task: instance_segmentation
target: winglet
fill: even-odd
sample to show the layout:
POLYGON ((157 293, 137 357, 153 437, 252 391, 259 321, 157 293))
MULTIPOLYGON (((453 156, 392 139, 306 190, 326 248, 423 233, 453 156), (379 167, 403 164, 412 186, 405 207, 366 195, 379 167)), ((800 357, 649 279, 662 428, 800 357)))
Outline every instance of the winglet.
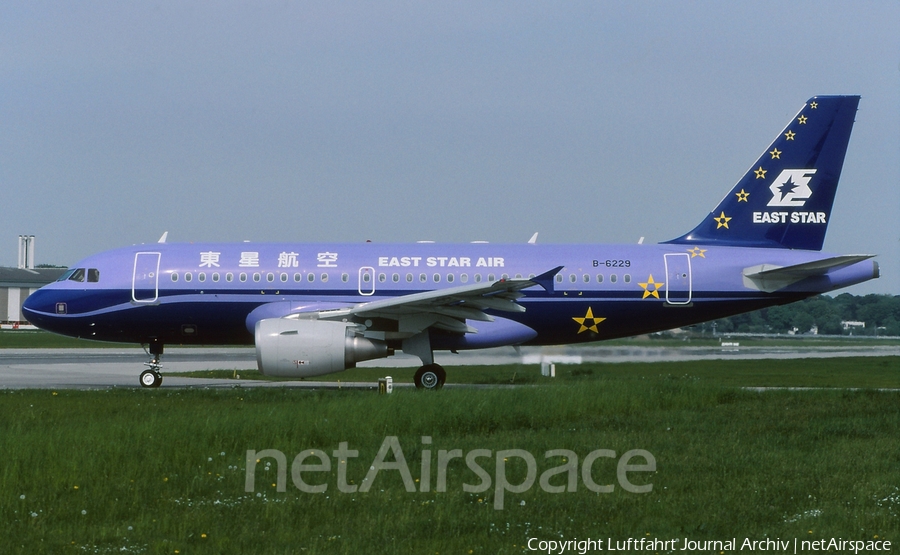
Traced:
POLYGON ((542 287, 546 291, 552 295, 554 292, 554 278, 563 268, 563 266, 559 266, 551 270, 533 278, 530 278, 530 281, 542 287))

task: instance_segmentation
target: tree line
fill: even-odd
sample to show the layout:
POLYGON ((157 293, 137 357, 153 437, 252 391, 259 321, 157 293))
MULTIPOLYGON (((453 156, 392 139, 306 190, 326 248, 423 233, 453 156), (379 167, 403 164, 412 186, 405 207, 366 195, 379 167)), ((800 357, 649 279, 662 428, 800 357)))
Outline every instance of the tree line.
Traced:
POLYGON ((721 334, 726 333, 775 333, 780 334, 792 332, 803 334, 815 329, 818 334, 835 335, 881 335, 900 336, 900 296, 873 294, 860 296, 844 293, 834 297, 820 295, 787 305, 772 307, 721 319, 694 326, 693 331, 721 334), (864 322, 864 327, 846 325, 845 322, 864 322))

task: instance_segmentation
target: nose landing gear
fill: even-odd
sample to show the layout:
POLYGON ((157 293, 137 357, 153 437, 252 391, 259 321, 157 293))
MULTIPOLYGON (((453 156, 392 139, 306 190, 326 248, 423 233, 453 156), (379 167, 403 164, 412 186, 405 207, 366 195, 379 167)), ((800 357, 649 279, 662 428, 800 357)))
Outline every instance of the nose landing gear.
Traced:
POLYGON ((160 359, 164 349, 163 344, 156 342, 150 342, 148 352, 151 358, 149 362, 143 364, 149 368, 140 374, 139 380, 142 387, 147 388, 155 388, 160 386, 163 379, 160 371, 162 367, 160 363, 160 359))

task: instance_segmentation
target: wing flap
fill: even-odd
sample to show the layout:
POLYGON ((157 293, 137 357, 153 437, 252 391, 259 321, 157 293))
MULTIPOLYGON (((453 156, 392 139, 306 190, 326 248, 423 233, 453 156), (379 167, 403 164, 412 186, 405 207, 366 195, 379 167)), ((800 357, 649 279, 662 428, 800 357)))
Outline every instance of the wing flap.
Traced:
POLYGON ((357 318, 384 318, 398 321, 400 334, 413 334, 433 327, 457 333, 477 333, 476 329, 466 324, 466 320, 492 322, 494 317, 484 312, 490 310, 509 312, 524 312, 525 308, 516 302, 525 295, 520 291, 537 285, 552 293, 554 276, 561 270, 561 266, 532 278, 508 279, 411 294, 373 301, 346 308, 319 312, 317 316, 321 319, 334 320, 357 318))

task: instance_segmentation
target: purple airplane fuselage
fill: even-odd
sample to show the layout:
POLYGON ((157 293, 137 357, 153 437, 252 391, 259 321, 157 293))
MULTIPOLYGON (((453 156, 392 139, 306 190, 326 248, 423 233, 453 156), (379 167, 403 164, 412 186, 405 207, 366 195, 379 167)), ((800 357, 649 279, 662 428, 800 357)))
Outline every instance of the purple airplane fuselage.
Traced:
POLYGON ((76 337, 133 343, 210 344, 252 344, 257 320, 348 307, 390 297, 506 279, 527 279, 562 265, 550 291, 531 286, 517 302, 527 310, 518 313, 496 312, 494 322, 473 322, 478 334, 432 333, 437 349, 466 349, 521 344, 563 344, 610 339, 675 328, 769 306, 783 304, 876 278, 878 265, 867 259, 827 273, 811 275, 769 294, 745 283, 744 269, 762 265, 785 267, 834 257, 820 252, 710 246, 652 245, 334 244, 236 244, 148 244, 110 251, 87 258, 76 265, 87 276, 94 269, 97 281, 63 279, 33 294, 26 303, 29 320, 43 329, 76 337))

